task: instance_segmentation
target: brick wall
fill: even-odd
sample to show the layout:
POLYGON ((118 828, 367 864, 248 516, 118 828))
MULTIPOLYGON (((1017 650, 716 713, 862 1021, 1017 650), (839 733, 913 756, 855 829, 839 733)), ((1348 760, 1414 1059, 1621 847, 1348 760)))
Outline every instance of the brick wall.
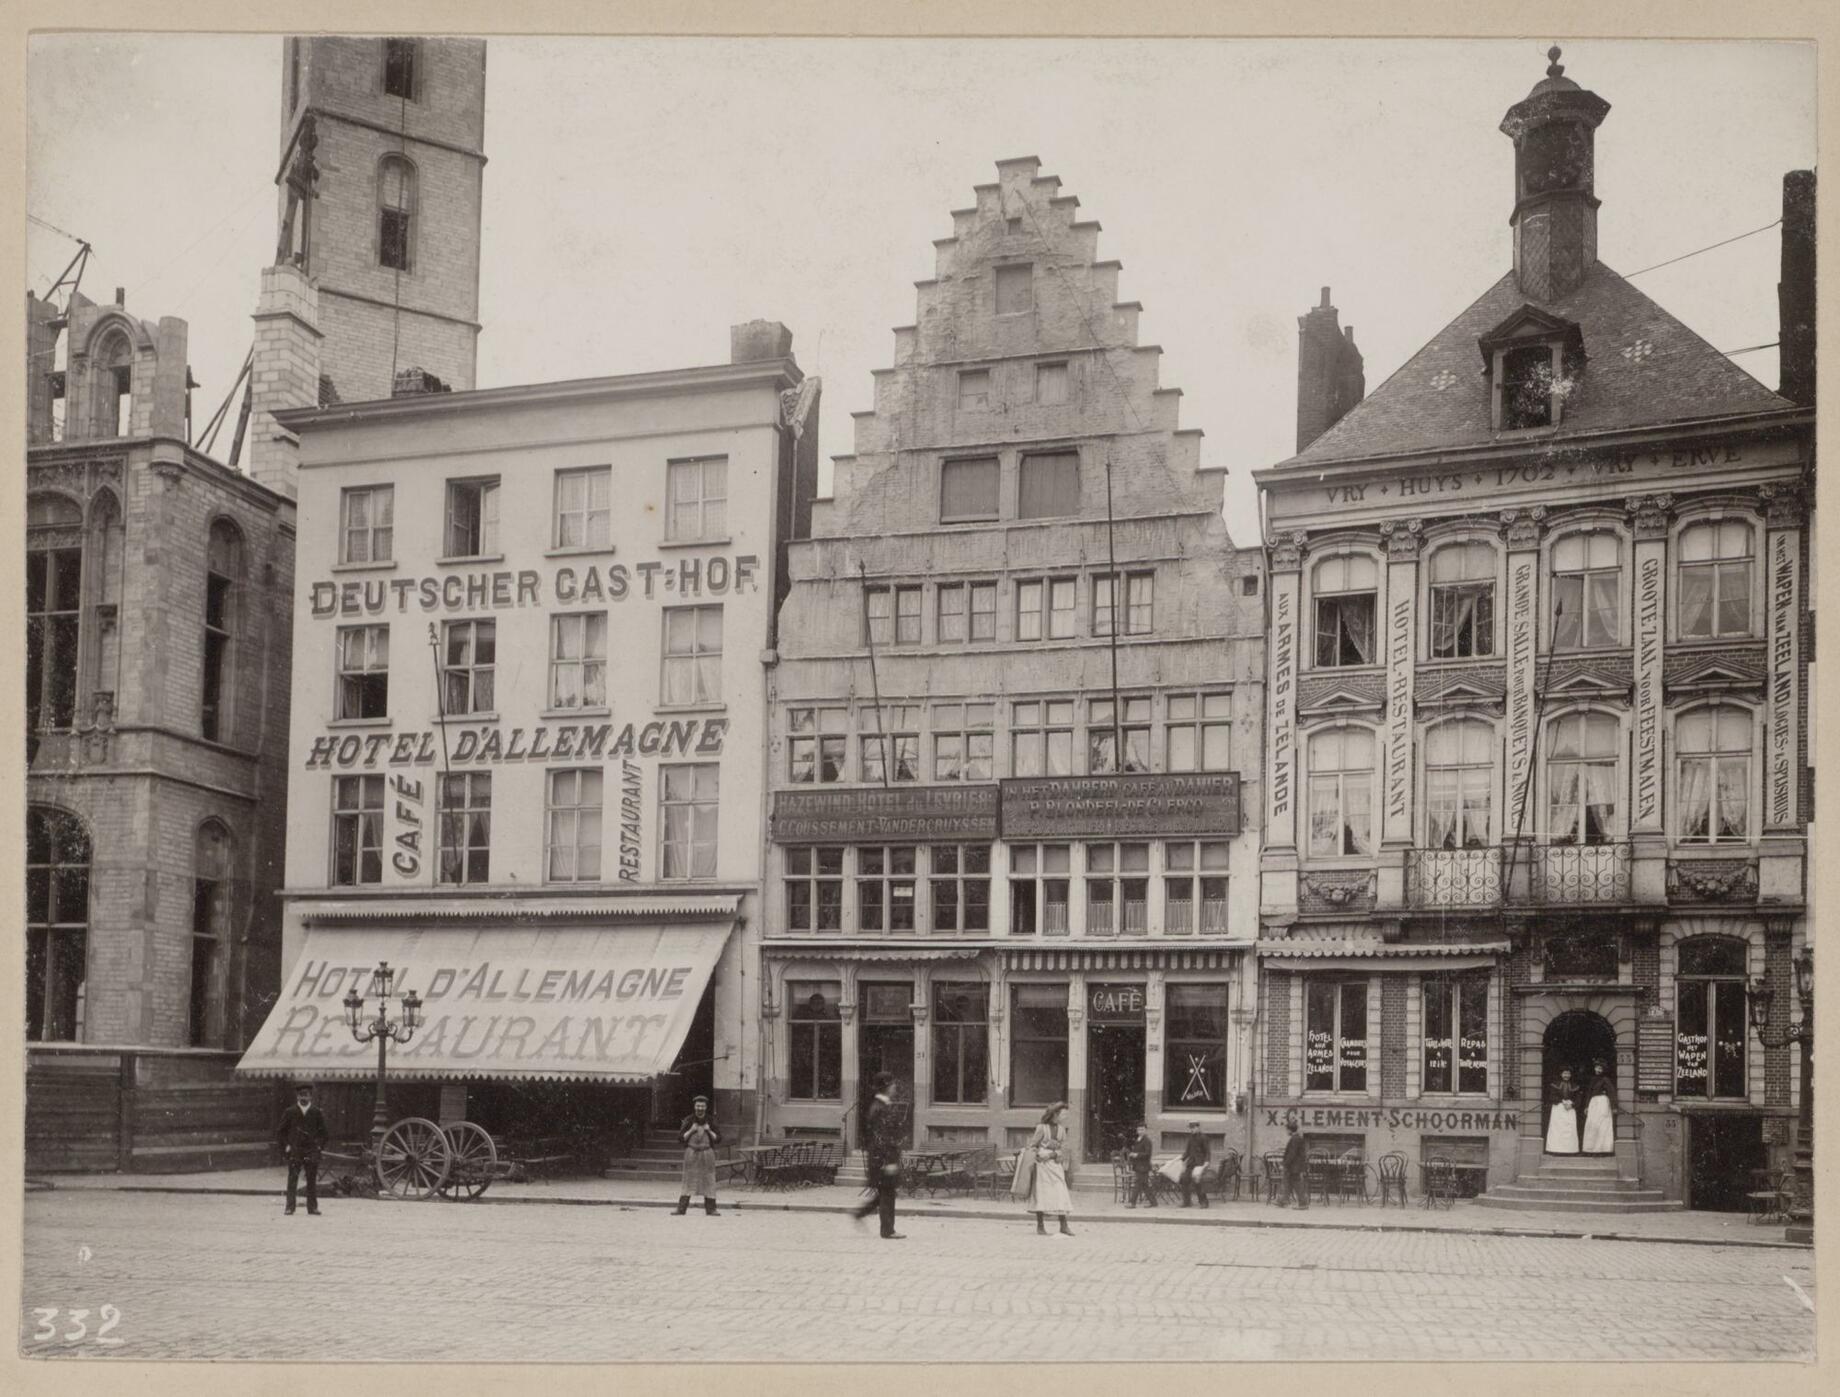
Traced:
POLYGON ((1403 1099, 1406 1089, 1406 1064, 1408 1039, 1407 1022, 1407 1002, 1408 976, 1401 974, 1381 976, 1380 1064, 1382 1097, 1389 1100, 1403 1099))
MULTIPOLYGON (((1769 1020, 1770 1037, 1778 1037, 1787 1033, 1795 990, 1791 959, 1791 940, 1787 937, 1771 936, 1766 949, 1765 978, 1773 993, 1769 1020)), ((1764 1054, 1765 1104, 1784 1107, 1791 1103, 1792 1055, 1800 1050, 1798 1045, 1787 1044, 1777 1048, 1766 1048, 1764 1054)))
POLYGON ((1503 997, 1503 1096, 1510 1099, 1521 1096, 1524 1089, 1521 1080, 1521 1017, 1526 999, 1513 991, 1531 983, 1532 949, 1528 946, 1521 946, 1510 952, 1505 961, 1505 987, 1508 991, 1503 997))
POLYGON ((1289 1067, 1291 1028, 1291 973, 1284 971, 1267 971, 1264 975, 1265 982, 1263 1000, 1266 1028, 1264 1084, 1264 1096, 1273 1099, 1281 1099, 1291 1095, 1289 1067))

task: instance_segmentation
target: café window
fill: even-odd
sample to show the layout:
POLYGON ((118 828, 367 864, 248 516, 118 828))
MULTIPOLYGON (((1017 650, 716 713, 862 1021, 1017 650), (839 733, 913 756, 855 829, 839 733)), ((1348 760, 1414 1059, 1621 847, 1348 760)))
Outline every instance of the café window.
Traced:
POLYGON ((988 993, 982 982, 954 983, 935 982, 932 987, 933 1102, 940 1104, 981 1104, 987 1100, 989 1077, 988 993))
POLYGON ((499 551, 498 537, 499 517, 499 479, 495 477, 489 479, 453 480, 446 484, 446 557, 465 558, 496 555, 499 551))
POLYGON ((856 883, 858 928, 863 931, 912 932, 915 928, 917 846, 865 846, 856 848, 856 883))
POLYGON ((785 850, 787 925, 788 931, 840 931, 842 926, 844 848, 819 846, 815 847, 789 847, 785 850))
POLYGON ((1145 936, 1148 932, 1148 895, 1149 845, 1145 843, 1090 843, 1085 846, 1086 866, 1087 934, 1145 936))
POLYGON ((1017 604, 1016 639, 1023 642, 1069 639, 1075 636, 1076 583, 1073 577, 1019 581, 1016 588, 1017 604))
POLYGON ((670 706, 709 705, 722 703, 723 607, 716 605, 666 608, 663 613, 662 703, 670 706))
POLYGON ((1754 569, 1754 530, 1740 519, 1697 524, 1682 530, 1678 540, 1679 631, 1684 640, 1750 636, 1752 632, 1752 580, 1754 569))
POLYGON ((366 564, 387 562, 393 560, 393 485, 345 488, 341 493, 341 540, 339 562, 345 564, 366 564))
POLYGON ((837 982, 787 981, 785 989, 786 1014, 788 1027, 788 1071, 787 1094, 789 1099, 833 1101, 842 1099, 842 1041, 840 1005, 841 985, 837 982))
POLYGON ((1423 984, 1423 1092, 1433 1094, 1448 1093, 1486 1095, 1488 1090, 1488 973, 1427 977, 1423 984))
POLYGON ((1073 700, 1035 700, 1013 704, 1011 729, 1012 749, 1011 774, 1017 777, 1042 776, 1067 776, 1072 774, 1073 700))
POLYGON ((1078 514, 1080 506, 1079 454, 1072 452, 1025 455, 1021 461, 1019 478, 1018 517, 1025 519, 1051 518, 1078 514))
MULTIPOLYGON (((1117 632, 1121 635, 1146 635, 1152 633, 1154 612, 1154 572, 1125 573, 1123 581, 1124 610, 1122 624, 1117 632)), ((1113 573, 1093 577, 1093 636, 1111 637, 1116 619, 1117 577, 1113 573)))
POLYGON ((861 780, 877 784, 917 782, 920 776, 920 707, 916 704, 893 703, 859 709, 859 716, 864 732, 860 739, 861 780))
POLYGON ((1435 725, 1425 734, 1426 848, 1448 850, 1487 848, 1492 842, 1492 798, 1495 776, 1496 739, 1489 725, 1475 721, 1457 721, 1435 725))
POLYGON ((669 462, 667 466, 667 540, 675 542, 722 539, 726 534, 727 464, 726 456, 669 462))
POLYGON ((607 615, 604 611, 555 616, 551 618, 551 642, 549 704, 553 710, 606 707, 607 615))
POLYGON ((610 542, 610 466, 557 470, 555 477, 555 503, 554 546, 559 549, 608 549, 610 542))
POLYGON ((1221 1110, 1225 1108, 1225 1075, 1228 1014, 1228 985, 1223 982, 1192 984, 1170 982, 1165 987, 1166 1048, 1164 1102, 1169 1110, 1221 1110))
POLYGON ((547 782, 545 840, 547 879, 553 882, 599 882, 601 871, 603 800, 603 772, 598 769, 550 770, 547 782))
POLYGON ((380 774, 333 777, 333 857, 332 882, 333 886, 354 886, 378 884, 382 881, 384 789, 384 778, 380 774))
POLYGON ((1751 782, 1752 719, 1748 710, 1729 704, 1715 704, 1682 714, 1676 723, 1677 781, 1677 837, 1682 843, 1727 844, 1747 842, 1749 834, 1749 801, 1751 782))
POLYGON ((1376 663, 1375 622, 1377 603, 1377 569, 1373 559, 1360 553, 1330 556, 1317 563, 1313 573, 1315 664, 1319 667, 1361 666, 1376 663))
POLYGON ((26 1036, 29 1041, 76 1041, 81 1038, 86 972, 91 853, 90 835, 76 815, 49 807, 32 806, 27 813, 26 903, 26 1036))
POLYGON ((945 523, 988 521, 999 518, 1000 474, 998 458, 993 457, 944 461, 941 467, 940 522, 945 523))
POLYGON ((942 584, 937 587, 937 640, 942 644, 993 642, 996 637, 997 588, 995 582, 942 584))
POLYGON ((1088 720, 1088 773, 1094 775, 1128 772, 1147 772, 1151 770, 1151 700, 1146 695, 1115 700, 1111 698, 1089 700, 1088 720), (1119 759, 1119 742, 1123 744, 1123 759, 1119 759))
POLYGON ((990 845, 982 844, 938 844, 929 848, 932 930, 987 933, 990 929, 989 914, 991 859, 990 845))
POLYGON ((1366 1093, 1368 1081, 1368 985, 1364 979, 1342 980, 1313 976, 1305 981, 1305 1092, 1366 1093))
POLYGON ((797 706, 788 709, 788 742, 789 780, 796 784, 827 784, 841 781, 844 775, 847 744, 847 710, 840 707, 797 706))
POLYGON ((1695 937, 1679 942, 1676 981, 1676 1095, 1683 1097, 1741 1099, 1748 1095, 1746 1064, 1746 943, 1730 937, 1695 937))
POLYGON ((1167 712, 1165 727, 1166 770, 1173 772, 1221 771, 1228 770, 1231 694, 1223 692, 1172 694, 1166 698, 1167 712))
POLYGON ((991 403, 991 375, 988 369, 961 371, 958 376, 957 408, 960 412, 974 411, 981 412, 989 410, 991 403))
POLYGON ((990 702, 936 703, 931 710, 934 758, 932 778, 935 782, 958 781, 990 781, 994 773, 994 704, 990 702))
POLYGON ((1039 934, 1066 935, 1070 928, 1069 914, 1071 846, 1066 844, 1022 844, 1009 846, 1010 870, 1010 931, 1014 936, 1039 934))
POLYGON ((661 828, 660 845, 662 880, 708 879, 716 875, 719 804, 719 765, 712 763, 660 765, 659 771, 661 828))
POLYGON ((1310 740, 1308 785, 1310 842, 1309 851, 1314 856, 1370 855, 1373 851, 1372 812, 1374 777, 1374 738, 1372 732, 1357 728, 1336 728, 1318 734, 1310 740))
POLYGON ((494 620, 445 621, 442 672, 443 715, 489 714, 495 707, 496 624, 494 620))
POLYGON ((1012 985, 1011 1044, 1011 1105, 1042 1107, 1067 1098, 1069 1053, 1068 1026, 1068 985, 1023 983, 1012 985))
POLYGON ((385 718, 388 714, 389 676, 389 625, 342 627, 337 632, 338 681, 336 719, 343 720, 385 718))
POLYGON ((1581 649, 1619 645, 1621 634, 1621 539, 1610 531, 1598 530, 1571 533, 1557 540, 1552 547, 1552 588, 1553 600, 1552 643, 1554 649, 1581 649))
POLYGON ((440 882, 448 884, 486 883, 490 881, 491 806, 492 776, 487 771, 444 775, 441 781, 441 810, 439 864, 440 882))
POLYGON ((1617 837, 1617 804, 1619 723, 1608 714, 1586 712, 1565 715, 1551 722, 1547 775, 1549 790, 1549 839, 1555 845, 1607 844, 1617 837))
POLYGON ((1489 656, 1494 653, 1494 611, 1496 556, 1493 548, 1481 543, 1464 543, 1440 547, 1429 558, 1431 617, 1431 653, 1434 658, 1463 658, 1489 656))
POLYGON ((1223 936, 1228 934, 1227 901, 1229 846, 1228 841, 1169 841, 1164 844, 1165 876, 1165 931, 1169 934, 1192 934, 1198 930, 1202 935, 1223 936))

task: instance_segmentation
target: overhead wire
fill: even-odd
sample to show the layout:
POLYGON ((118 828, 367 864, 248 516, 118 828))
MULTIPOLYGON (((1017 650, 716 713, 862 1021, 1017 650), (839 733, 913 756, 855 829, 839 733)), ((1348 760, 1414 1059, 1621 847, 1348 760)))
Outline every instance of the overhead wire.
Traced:
POLYGON ((1783 220, 1779 217, 1766 225, 1725 239, 1635 271, 1623 274, 1626 279, 1668 266, 1709 251, 1714 250, 1770 230, 1780 225, 1783 220))

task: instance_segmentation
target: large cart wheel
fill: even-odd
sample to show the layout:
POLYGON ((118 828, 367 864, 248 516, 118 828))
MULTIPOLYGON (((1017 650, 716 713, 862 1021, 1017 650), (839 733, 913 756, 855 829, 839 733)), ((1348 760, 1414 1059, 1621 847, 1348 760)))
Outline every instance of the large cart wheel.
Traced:
POLYGON ((451 1167, 452 1153, 448 1139, 438 1124, 424 1118, 410 1117, 399 1121, 388 1130, 382 1139, 375 1165, 380 1189, 394 1197, 419 1200, 434 1197, 447 1178, 451 1167))
POLYGON ((451 1159, 446 1179, 440 1186, 440 1192, 445 1198, 470 1201, 482 1195, 497 1174, 497 1157, 495 1145, 488 1131, 474 1122, 461 1121, 448 1125, 445 1131, 451 1159))

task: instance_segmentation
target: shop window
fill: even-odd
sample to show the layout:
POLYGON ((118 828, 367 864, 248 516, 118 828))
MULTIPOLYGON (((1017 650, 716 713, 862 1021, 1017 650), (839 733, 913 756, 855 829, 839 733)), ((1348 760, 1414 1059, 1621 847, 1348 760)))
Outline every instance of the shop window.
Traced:
POLYGON ((956 984, 935 982, 932 987, 933 1101, 940 1104, 981 1104, 987 1100, 989 1076, 988 994, 982 982, 956 984))
POLYGON ((1221 1110, 1225 1108, 1225 1075, 1228 1014, 1228 985, 1223 982, 1193 984, 1172 982, 1165 985, 1165 1019, 1166 1025, 1164 1102, 1169 1110, 1221 1110))
POLYGON ((1593 845, 1609 843, 1617 837, 1617 805, 1619 726, 1616 719, 1603 713, 1577 713, 1556 718, 1549 726, 1550 739, 1547 776, 1549 788, 1549 839, 1556 845, 1593 845))
POLYGON ((944 461, 941 467, 941 488, 940 519, 942 523, 989 521, 999 518, 1000 474, 998 458, 993 457, 944 461))
POLYGON ((1228 770, 1231 694, 1223 692, 1172 694, 1167 697, 1167 716, 1165 726, 1166 771, 1174 772, 1223 771, 1228 770))
POLYGON ((333 777, 333 886, 358 886, 378 884, 382 882, 384 779, 380 774, 333 777))
POLYGON ((717 605, 668 608, 663 611, 662 701, 666 706, 710 705, 722 702, 723 607, 717 605))
MULTIPOLYGON (((445 621, 442 672, 443 715, 465 715, 491 713, 495 708, 496 624, 494 620, 445 621)), ((552 626, 555 621, 588 619, 588 618, 553 618, 552 626)))
POLYGON ((1376 664, 1375 621, 1377 606, 1377 569, 1373 559, 1363 554, 1329 556, 1316 564, 1312 577, 1315 630, 1315 665, 1321 668, 1376 664))
POLYGON ((701 459, 669 462, 667 469, 667 539, 671 541, 719 540, 727 535, 726 510, 727 460, 724 456, 701 459))
POLYGON ((340 720, 382 719, 388 716, 389 680, 389 625, 342 627, 337 631, 338 699, 335 717, 340 720))
POLYGON ((932 929, 937 932, 954 931, 987 933, 990 929, 989 916, 991 853, 989 845, 980 844, 951 845, 932 845, 929 850, 932 929))
POLYGON ((1676 725, 1676 746, 1678 770, 1676 827, 1678 839, 1684 843, 1726 844, 1747 842, 1749 834, 1749 801, 1751 782, 1752 719, 1749 711, 1730 704, 1717 704, 1683 713, 1676 725))
POLYGON ((1072 774, 1073 700, 1036 700, 1013 704, 1011 731, 1012 746, 1011 775, 1018 777, 1041 776, 1067 776, 1072 774))
POLYGON ((1430 1093, 1488 1094, 1488 974, 1484 973, 1427 977, 1423 984, 1423 1092, 1430 1093))
POLYGON ((81 1040, 86 971, 91 845, 87 831, 77 816, 48 807, 31 806, 27 817, 26 1034, 29 1041, 71 1042, 81 1040))
POLYGON ((987 370, 969 370, 959 372, 957 386, 957 407, 960 412, 974 411, 979 412, 987 411, 991 405, 991 373, 987 370))
POLYGON ((490 852, 492 776, 485 772, 443 775, 441 782, 440 813, 439 880, 445 884, 482 884, 490 881, 490 852))
POLYGON ((404 157, 385 156, 378 164, 378 258, 380 266, 402 272, 413 270, 416 179, 414 167, 404 157))
POLYGON ((1367 981, 1359 979, 1341 980, 1312 976, 1305 983, 1305 1092, 1365 1094, 1368 1082, 1367 981))
POLYGON ((1087 934, 1146 936, 1148 932, 1148 889, 1149 847, 1147 843, 1090 843, 1085 846, 1086 866, 1087 934))
POLYGON ((1746 944, 1733 938, 1697 937, 1680 942, 1676 984, 1676 1093, 1679 1097, 1741 1099, 1748 1095, 1746 1060, 1746 944))
POLYGON ((1032 263, 1002 265, 995 269, 994 277, 995 291, 995 314, 1002 315, 1025 313, 1033 309, 1032 284, 1032 263))
POLYGON ((669 880, 714 878, 717 870, 717 844, 719 813, 719 765, 712 763, 663 765, 659 766, 661 879, 669 880))
POLYGON ((937 589, 937 637, 940 644, 987 643, 996 639, 996 583, 942 584, 937 589))
POLYGON ((1062 405, 1068 401, 1068 365, 1064 362, 1037 364, 1035 372, 1035 401, 1041 405, 1062 405))
POLYGON ((553 883, 597 883, 601 876, 604 777, 600 768, 550 770, 546 796, 545 856, 546 876, 553 883))
POLYGON ((1370 855, 1373 851, 1372 812, 1374 778, 1374 739, 1371 732, 1356 728, 1331 729, 1312 738, 1309 747, 1309 801, 1310 853, 1314 856, 1370 855))
POLYGON ((840 707, 799 706, 788 709, 788 742, 789 780, 794 784, 835 783, 843 780, 847 745, 847 710, 840 707))
POLYGON ((1012 984, 1010 1100, 1011 1105, 1041 1107, 1067 1099, 1069 1051, 1068 1030, 1068 987, 1064 984, 1027 984, 1012 984))
POLYGON ((911 932, 915 930, 917 851, 916 846, 866 846, 856 848, 857 877, 856 881, 858 924, 861 931, 911 932))
POLYGON ((920 707, 915 704, 892 703, 859 709, 859 716, 865 732, 860 738, 861 780, 878 784, 918 782, 920 774, 920 707))
POLYGON ((410 38, 388 38, 383 41, 384 56, 383 89, 386 95, 408 100, 415 100, 417 95, 417 41, 410 38))
POLYGON ((1228 935, 1227 897, 1229 848, 1228 841, 1170 841, 1165 843, 1165 932, 1182 936, 1198 931, 1207 937, 1228 935))
POLYGON ((1454 1165, 1456 1197, 1466 1199, 1475 1197, 1484 1191, 1487 1184, 1489 1160, 1489 1142, 1487 1137, 1465 1136, 1439 1136, 1426 1134, 1420 1137, 1420 1178, 1425 1177, 1424 1170, 1434 1158, 1454 1165))
POLYGON ((840 931, 842 927, 843 882, 843 847, 789 847, 785 850, 787 921, 788 930, 809 932, 840 931))
POLYGON ((67 730, 75 720, 84 561, 81 508, 66 497, 40 494, 29 501, 26 567, 26 675, 28 731, 67 730))
POLYGON ((1434 551, 1429 560, 1431 615, 1431 653, 1434 658, 1464 658, 1488 656, 1494 654, 1494 612, 1496 552, 1480 542, 1445 546, 1434 551))
POLYGON ((1071 846, 1064 844, 1032 845, 1010 845, 1010 931, 1012 935, 1066 935, 1070 928, 1069 913, 1071 846))
POLYGON ((1439 850, 1482 849, 1492 844, 1492 797, 1495 780, 1495 736, 1487 724, 1474 721, 1458 721, 1436 725, 1425 734, 1426 847, 1439 850))
POLYGON ((346 564, 389 563, 393 558, 393 485, 345 488, 341 494, 341 548, 339 562, 346 564))
POLYGON ((1621 629, 1621 539, 1615 534, 1602 530, 1571 533, 1557 540, 1552 547, 1553 593, 1552 645, 1556 649, 1585 649, 1620 645, 1621 629))
POLYGON ((550 666, 548 703, 552 710, 606 707, 607 615, 604 611, 552 616, 550 628, 550 666))
POLYGON ((1542 974, 1546 981, 1582 983, 1614 983, 1618 977, 1618 950, 1614 934, 1583 932, 1553 932, 1542 938, 1542 974))
POLYGON ((1076 583, 1073 577, 1020 581, 1016 586, 1017 606, 1016 639, 1023 642, 1069 639, 1075 636, 1076 583))
POLYGON ((488 479, 458 480, 448 481, 446 489, 446 557, 465 558, 496 555, 499 551, 499 481, 496 477, 488 479))
POLYGON ((785 993, 788 1034, 788 1099, 836 1101, 842 1098, 842 1043, 839 982, 787 981, 785 993))
POLYGON ((1552 422, 1552 396, 1554 389, 1552 350, 1548 345, 1541 344, 1509 349, 1503 356, 1503 428, 1507 431, 1549 426, 1552 422))
POLYGON ((204 645, 201 697, 201 734, 206 740, 222 742, 228 740, 231 663, 236 606, 235 582, 241 575, 241 535, 229 521, 220 519, 212 525, 207 546, 204 645))
POLYGON ((994 704, 990 702, 936 703, 931 710, 934 758, 932 778, 935 782, 958 781, 990 781, 994 773, 994 704))
POLYGON ((607 549, 610 544, 610 466, 556 471, 554 546, 560 549, 607 549))
POLYGON ((1077 515, 1080 509, 1080 475, 1078 454, 1072 452, 1025 455, 1021 460, 1019 477, 1018 516, 1023 519, 1050 518, 1077 515))
MULTIPOLYGON (((1124 574, 1124 616, 1119 635, 1147 635, 1153 632, 1153 615, 1154 573, 1146 571, 1124 574)), ((1096 638, 1112 636, 1115 617, 1116 574, 1103 574, 1093 577, 1093 633, 1096 638)))
POLYGON ((1111 698, 1089 700, 1088 718, 1088 773, 1094 775, 1128 772, 1147 772, 1151 770, 1151 699, 1145 695, 1115 701, 1111 698), (1123 743, 1123 760, 1119 759, 1119 742, 1123 743))
POLYGON ((1752 609, 1752 581, 1754 570, 1754 530, 1739 519, 1699 524, 1682 530, 1678 540, 1679 630, 1685 639, 1747 637, 1753 634, 1752 609))

